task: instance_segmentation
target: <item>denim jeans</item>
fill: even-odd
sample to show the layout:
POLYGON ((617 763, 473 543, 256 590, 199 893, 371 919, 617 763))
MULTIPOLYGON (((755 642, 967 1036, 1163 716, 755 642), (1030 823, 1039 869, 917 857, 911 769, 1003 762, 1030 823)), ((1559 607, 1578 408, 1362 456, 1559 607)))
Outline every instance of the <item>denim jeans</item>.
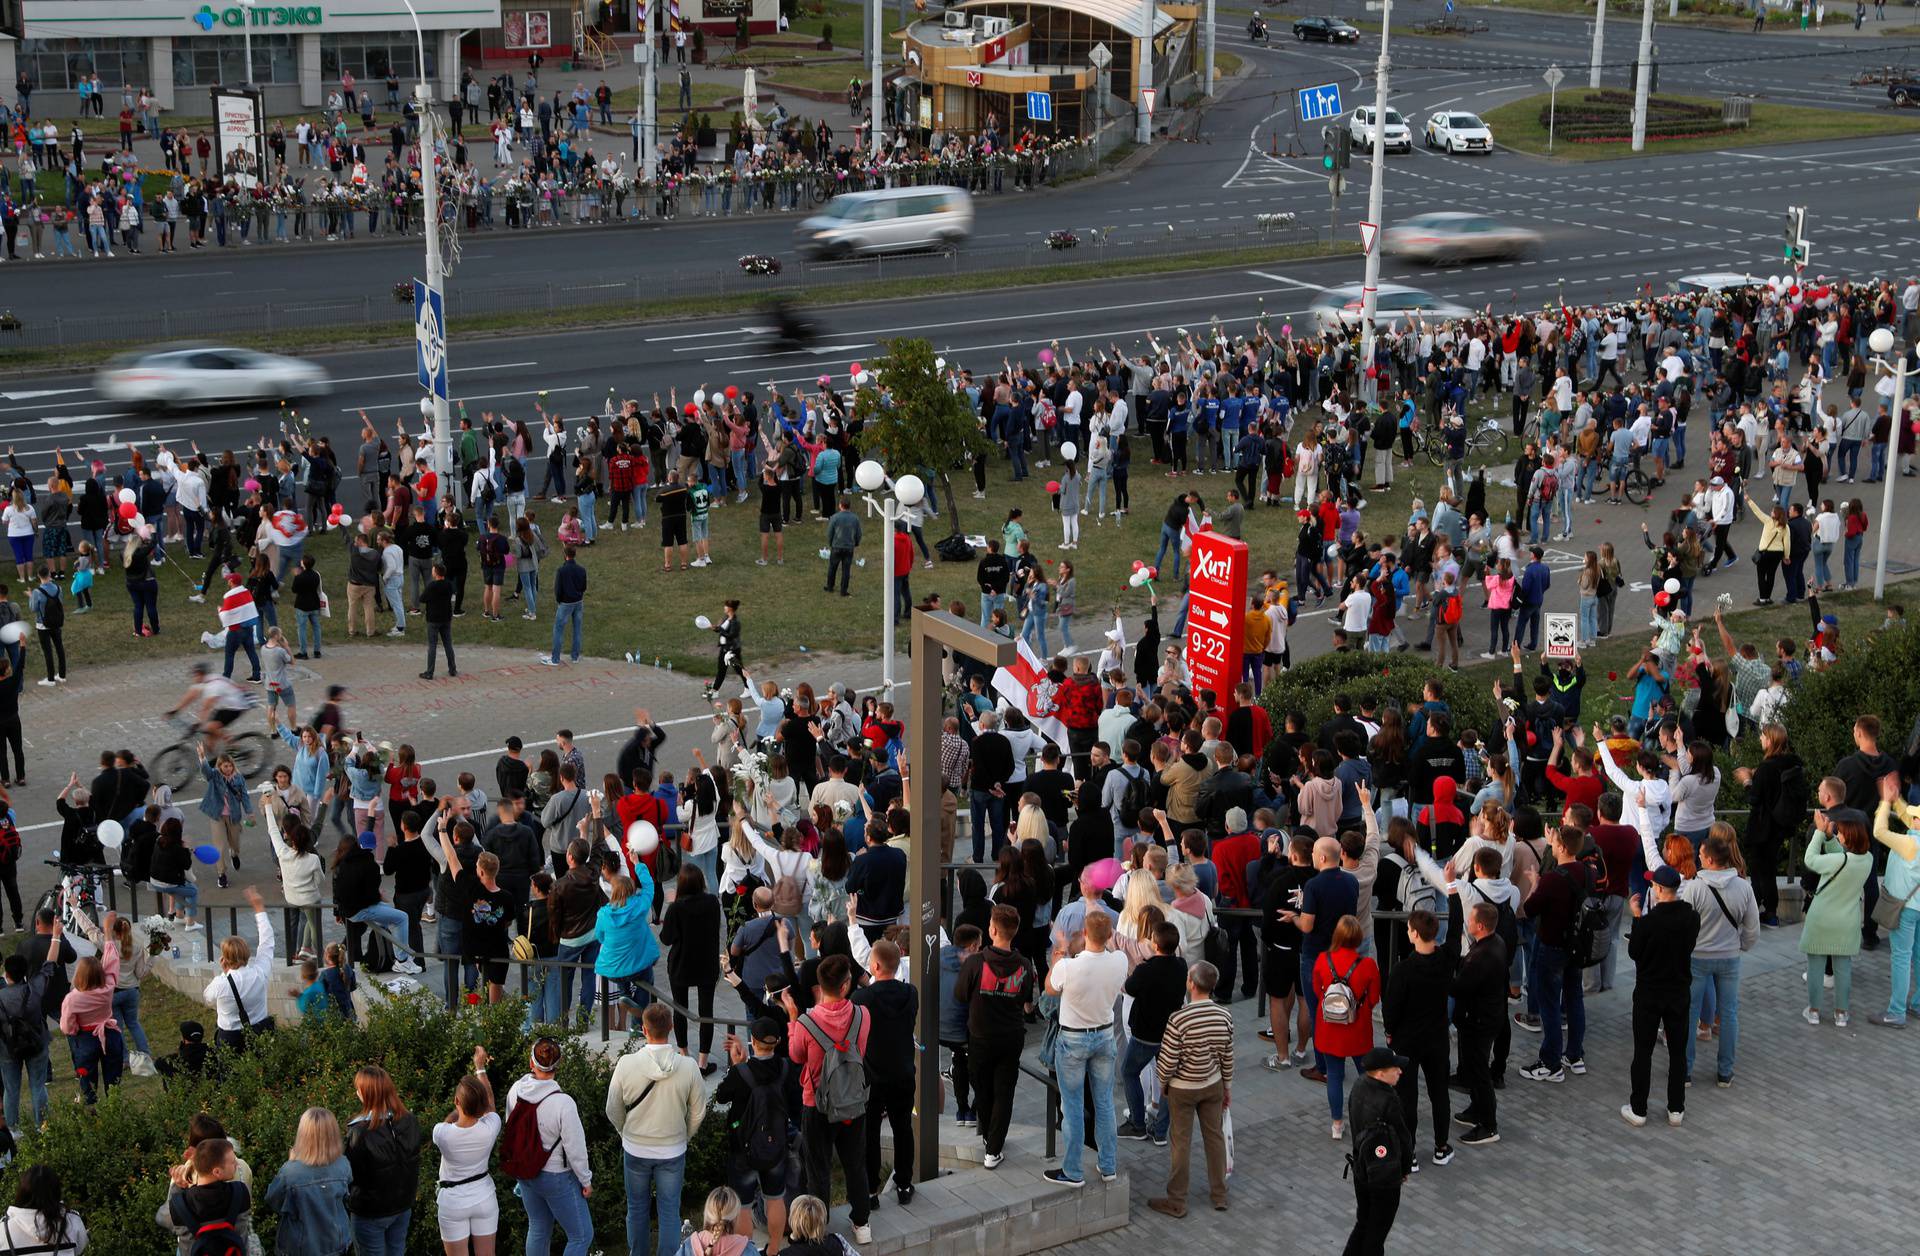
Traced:
POLYGON ((296 611, 297 652, 319 654, 322 649, 321 622, 321 612, 317 611, 296 611))
MULTIPOLYGON (((438 948, 441 954, 448 956, 462 956, 464 952, 464 932, 462 922, 443 912, 438 919, 438 948)), ((462 989, 473 989, 479 985, 479 967, 477 962, 461 962, 462 989)), ((448 964, 461 961, 447 960, 448 964)))
POLYGON ((225 635, 224 654, 224 676, 231 678, 237 654, 243 649, 251 665, 251 677, 256 680, 261 676, 259 656, 251 627, 229 628, 225 635))
POLYGON ((1831 583, 1830 557, 1833 549, 1833 544, 1816 542, 1812 547, 1816 585, 1823 587, 1831 583))
MULTIPOLYGON (((1902 911, 1898 923, 1889 940, 1891 967, 1891 992, 1885 1015, 1888 1020, 1904 1022, 1911 1013, 1920 1012, 1920 998, 1915 997, 1913 982, 1915 973, 1920 971, 1920 908, 1909 906, 1902 911)), ((10 1103, 13 1091, 9 1089, 10 1103)))
POLYGON ((576 498, 583 538, 587 544, 593 544, 597 538, 598 522, 596 514, 597 502, 597 494, 589 492, 579 492, 576 498))
POLYGON ((652 1159, 637 1157, 622 1151, 624 1182, 627 1200, 626 1231, 627 1248, 630 1256, 644 1256, 651 1251, 657 1251, 659 1256, 671 1256, 680 1246, 680 1201, 685 1179, 686 1157, 684 1153, 670 1159, 652 1159), (657 1247, 649 1247, 647 1243, 650 1207, 657 1191, 658 1232, 657 1247))
MULTIPOLYGON (((573 1003, 573 988, 576 976, 580 982, 579 1004, 591 1013, 593 1005, 594 978, 591 971, 565 967, 558 970, 557 979, 550 978, 545 987, 543 1018, 547 1023, 558 1024, 564 1022, 573 1003)), ((591 941, 581 947, 560 943, 555 957, 561 961, 592 965, 599 953, 599 942, 591 941)))
POLYGON ((404 962, 411 959, 411 955, 404 945, 410 931, 410 923, 406 914, 389 904, 381 903, 367 907, 349 918, 352 922, 376 925, 387 931, 391 936, 397 960, 404 962))
POLYGON ((1047 615, 1043 610, 1027 615, 1022 624, 1020 639, 1034 647, 1038 655, 1043 659, 1049 657, 1049 652, 1046 629, 1047 615))
POLYGON ((1688 1075, 1693 1071, 1697 1038, 1691 1029, 1707 1014, 1706 1005, 1710 990, 1717 1005, 1720 1027, 1716 1077, 1725 1078, 1733 1076, 1738 1038, 1738 1021, 1741 957, 1737 955, 1721 959, 1692 958, 1690 962, 1692 977, 1690 995, 1691 1007, 1686 1052, 1688 1075))
POLYGON ((1886 470, 1888 446, 1883 440, 1869 443, 1870 457, 1869 475, 1865 478, 1870 482, 1877 482, 1884 477, 1886 470))
POLYGON ((519 572, 519 587, 524 606, 524 613, 528 618, 537 614, 538 591, 538 572, 522 569, 519 572))
POLYGON ((1599 601, 1598 597, 1584 594, 1580 597, 1578 606, 1579 644, 1583 647, 1591 647, 1598 641, 1598 623, 1599 601))
POLYGON ((1170 548, 1173 556, 1173 566, 1170 577, 1170 582, 1177 583, 1180 578, 1181 552, 1181 531, 1170 524, 1162 523, 1159 544, 1153 564, 1157 569, 1170 548))
POLYGON ((1144 1088, 1140 1078, 1142 1071, 1157 1060, 1160 1043, 1131 1036, 1121 1068, 1123 1084, 1128 1101, 1131 1125, 1136 1128, 1146 1128, 1155 1139, 1167 1139, 1170 1125, 1170 1111, 1164 1096, 1150 1122, 1147 1115, 1144 1088))
POLYGON ((989 856, 997 858, 999 849, 1006 841, 1007 801, 1005 795, 997 796, 987 791, 971 790, 970 795, 974 863, 984 862, 989 856))
POLYGON ((979 625, 984 628, 988 625, 993 611, 1005 608, 1006 594, 982 593, 980 598, 979 625))
POLYGON ((1321 1055, 1320 1065, 1326 1076, 1325 1087, 1327 1093, 1331 1120, 1338 1121, 1344 1118, 1345 1077, 1347 1058, 1336 1055, 1321 1055))
POLYGON ((1537 941, 1534 952, 1540 1015, 1543 1029, 1540 1061, 1550 1069, 1559 1068, 1563 1059, 1583 1059, 1585 1023, 1584 998, 1578 971, 1570 972, 1565 949, 1537 941))
POLYGON ((354 1214, 351 1218, 354 1256, 405 1256, 406 1242, 410 1225, 411 1209, 395 1214, 373 1217, 354 1214))
POLYGON ((528 1219, 526 1250, 530 1256, 547 1256, 551 1249, 551 1238, 556 1222, 568 1237, 562 1256, 587 1256, 595 1232, 588 1203, 573 1172, 541 1172, 534 1179, 517 1182, 515 1189, 526 1208, 528 1219))
POLYGON ((1843 438, 1839 442, 1837 455, 1835 459, 1835 469, 1837 476, 1857 476, 1860 445, 1861 441, 1843 438))
POLYGON ((43 1124, 48 1106, 48 1087, 50 1072, 50 1049, 41 1051, 34 1059, 23 1062, 10 1055, 0 1055, 0 1082, 4 1082, 4 1111, 7 1127, 14 1130, 22 1129, 19 1119, 20 1098, 23 1075, 29 1088, 35 1128, 43 1124))
POLYGON ((557 603, 552 635, 551 649, 548 657, 558 661, 566 628, 571 624, 571 660, 577 662, 581 656, 583 621, 583 601, 557 603))
POLYGON ((140 986, 117 988, 113 994, 112 1003, 114 1018, 120 1025, 132 1049, 151 1055, 150 1045, 139 1018, 140 1006, 140 986))
POLYGON ((118 1084, 128 1059, 123 1034, 115 1028, 106 1032, 105 1046, 96 1035, 90 1033, 68 1034, 68 1040, 73 1066, 84 1102, 90 1105, 94 1103, 99 1093, 118 1084))
POLYGON ((1056 1077, 1062 1097, 1064 1153, 1061 1170, 1069 1179, 1083 1179, 1081 1162, 1084 1138, 1085 1106, 1081 1098, 1086 1079, 1091 1077, 1098 1167, 1102 1176, 1117 1173, 1117 1138, 1112 1088, 1115 1048, 1112 1029, 1080 1030, 1062 1028, 1058 1041, 1056 1060, 1056 1077))
POLYGON ((383 591, 389 610, 393 613, 395 630, 405 632, 407 611, 404 597, 404 576, 396 576, 383 582, 383 591))

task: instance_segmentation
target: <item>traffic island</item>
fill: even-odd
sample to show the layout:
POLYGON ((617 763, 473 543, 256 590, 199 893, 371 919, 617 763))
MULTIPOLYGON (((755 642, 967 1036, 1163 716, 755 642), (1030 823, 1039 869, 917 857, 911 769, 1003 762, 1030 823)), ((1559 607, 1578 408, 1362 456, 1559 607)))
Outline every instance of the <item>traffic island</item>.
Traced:
MULTIPOLYGON (((1645 150, 1649 152, 1684 152, 1787 143, 1827 141, 1920 131, 1920 114, 1884 108, 1855 111, 1783 105, 1746 97, 1724 98, 1657 94, 1650 97, 1645 150)), ((1633 92, 1619 89, 1544 92, 1502 105, 1482 115, 1502 148, 1573 161, 1590 161, 1633 156, 1633 92)))

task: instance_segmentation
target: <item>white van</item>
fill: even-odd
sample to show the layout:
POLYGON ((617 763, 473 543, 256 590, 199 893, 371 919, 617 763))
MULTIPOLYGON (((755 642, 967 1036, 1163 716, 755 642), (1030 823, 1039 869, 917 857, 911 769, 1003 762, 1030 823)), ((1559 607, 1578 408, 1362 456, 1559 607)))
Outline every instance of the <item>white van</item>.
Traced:
POLYGON ((958 246, 971 232, 973 217, 971 198, 965 190, 948 186, 921 186, 839 194, 818 213, 805 219, 795 229, 796 248, 809 256, 833 258, 916 249, 958 246))

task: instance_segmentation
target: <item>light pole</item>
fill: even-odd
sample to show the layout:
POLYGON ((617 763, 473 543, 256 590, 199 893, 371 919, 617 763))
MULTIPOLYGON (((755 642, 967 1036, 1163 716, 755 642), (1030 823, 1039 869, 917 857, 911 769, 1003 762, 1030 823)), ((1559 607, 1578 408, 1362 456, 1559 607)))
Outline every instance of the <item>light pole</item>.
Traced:
POLYGON ((1601 87, 1604 40, 1604 26, 1606 14, 1606 0, 1596 0, 1596 9, 1593 27, 1589 84, 1590 89, 1597 90, 1601 87))
POLYGON ((250 35, 252 11, 255 0, 238 0, 243 16, 243 40, 245 63, 242 86, 251 87, 254 81, 253 68, 251 58, 251 48, 250 35))
POLYGON ((657 118, 657 43, 655 37, 655 19, 659 6, 656 0, 647 0, 643 5, 645 26, 642 43, 642 81, 640 85, 642 124, 640 138, 641 175, 650 192, 657 173, 657 144, 656 140, 657 118))
POLYGON ((1215 91, 1214 82, 1216 26, 1215 17, 1215 0, 1206 0, 1205 11, 1205 36, 1202 73, 1203 81, 1202 94, 1210 98, 1214 96, 1215 91))
MULTIPOLYGON (((439 188, 434 136, 433 94, 428 81, 423 32, 413 0, 403 0, 415 26, 419 81, 416 87, 416 106, 419 117, 426 277, 429 289, 441 294, 443 317, 447 306, 445 300, 445 275, 440 243, 439 188)), ((441 486, 452 485, 450 413, 447 399, 436 392, 432 398, 434 447, 433 464, 441 486)), ((439 330, 443 346, 447 340, 444 322, 439 330)))
MULTIPOLYGON (((1376 99, 1373 131, 1371 176, 1368 213, 1373 233, 1366 250, 1362 300, 1362 343, 1360 364, 1363 372, 1372 367, 1375 359, 1375 321, 1380 264, 1379 238, 1382 225, 1385 157, 1385 134, 1390 64, 1388 45, 1391 16, 1391 0, 1385 0, 1382 11, 1380 52, 1376 65, 1376 99)), ((1372 380, 1374 399, 1378 399, 1378 381, 1372 380)), ((1364 383, 1362 397, 1367 396, 1364 383)))
POLYGON ((1157 8, 1154 0, 1142 0, 1144 28, 1145 34, 1136 44, 1136 79, 1135 85, 1137 116, 1136 143, 1145 146, 1151 142, 1151 123, 1150 94, 1153 89, 1153 41, 1157 8))
POLYGON ((1644 151, 1650 90, 1650 72, 1654 18, 1653 0, 1643 0, 1643 18, 1637 60, 1631 149, 1635 152, 1644 151))
POLYGON ((1899 473, 1896 466, 1907 386, 1914 354, 1910 347, 1903 347, 1894 365, 1888 366, 1884 357, 1895 348, 1895 337, 1890 328, 1879 327, 1870 334, 1868 344, 1875 356, 1878 369, 1891 375, 1894 382, 1888 437, 1888 452, 1884 474, 1873 598, 1880 600, 1884 597, 1888 567, 1895 480, 1899 473))
POLYGON ((871 15, 870 64, 870 80, 869 91, 871 116, 870 135, 871 152, 876 160, 882 156, 882 143, 881 128, 883 104, 882 97, 884 0, 873 0, 871 15))
POLYGON ((857 465, 854 475, 856 483, 866 496, 867 504, 879 512, 885 524, 883 547, 884 614, 883 619, 883 692, 891 696, 894 687, 895 615, 895 592, 894 535, 896 525, 907 510, 918 506, 925 496, 925 486, 918 476, 908 474, 892 480, 882 463, 868 458, 857 465), (876 501, 874 494, 889 490, 876 501))

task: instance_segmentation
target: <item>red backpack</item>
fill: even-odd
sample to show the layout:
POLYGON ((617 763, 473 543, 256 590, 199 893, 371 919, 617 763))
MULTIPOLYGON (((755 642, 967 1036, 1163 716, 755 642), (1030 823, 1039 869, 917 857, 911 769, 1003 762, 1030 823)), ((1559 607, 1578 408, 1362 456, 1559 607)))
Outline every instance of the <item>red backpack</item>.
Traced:
POLYGON ((539 1107, 551 1094, 537 1101, 523 1099, 515 1104, 506 1121, 499 1142, 501 1171, 518 1181, 530 1181, 538 1178, 545 1168, 552 1149, 543 1144, 538 1127, 537 1114, 539 1107))

